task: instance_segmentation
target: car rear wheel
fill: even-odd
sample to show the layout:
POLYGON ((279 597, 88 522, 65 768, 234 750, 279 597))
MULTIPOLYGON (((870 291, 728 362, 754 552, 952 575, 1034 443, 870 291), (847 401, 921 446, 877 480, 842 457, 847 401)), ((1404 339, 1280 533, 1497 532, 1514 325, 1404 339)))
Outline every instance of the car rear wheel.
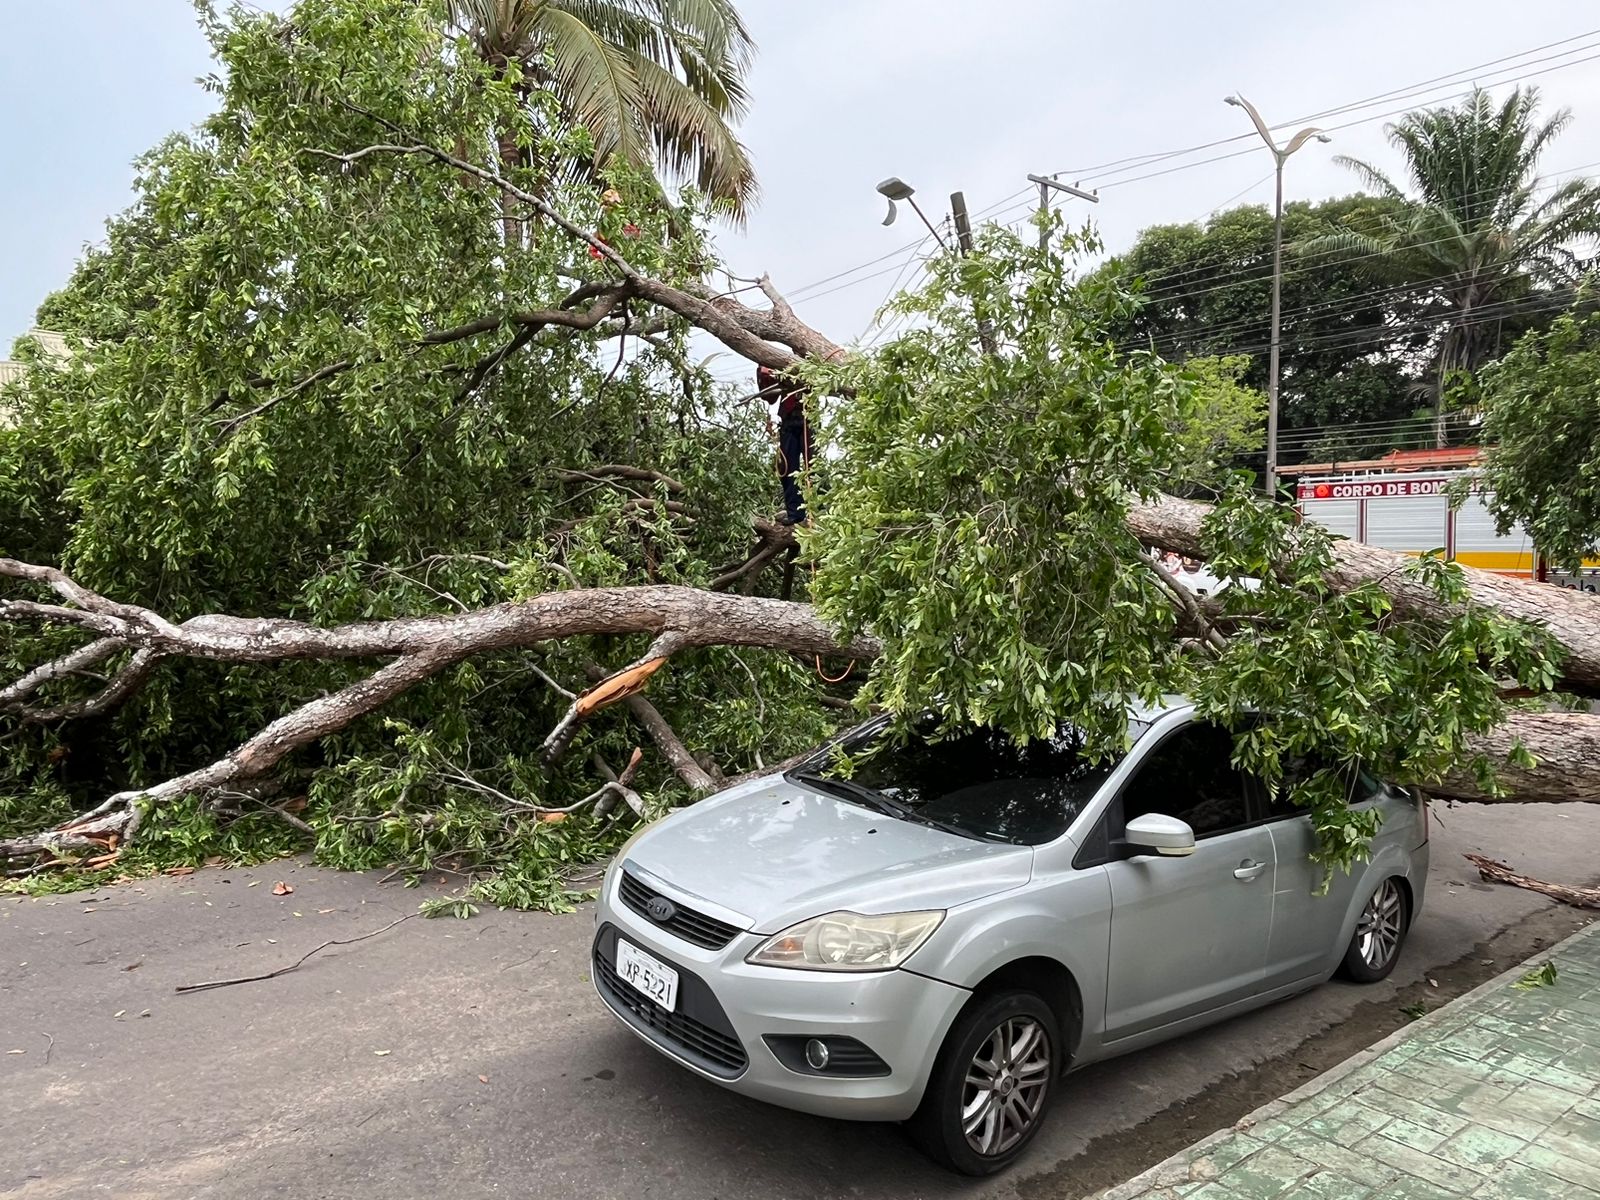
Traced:
POLYGON ((1342 963, 1344 973, 1355 982, 1368 983, 1379 981, 1390 974, 1397 961, 1409 927, 1408 903, 1403 886, 1397 877, 1389 877, 1380 884, 1360 913, 1355 931, 1342 963))
POLYGON ((1061 1035, 1052 1009, 1032 991, 1005 991, 983 999, 961 1015, 945 1040, 920 1107, 907 1126, 914 1140, 936 1161, 963 1174, 980 1176, 996 1173, 1017 1158, 1037 1133, 1053 1099, 1060 1068, 1061 1035))

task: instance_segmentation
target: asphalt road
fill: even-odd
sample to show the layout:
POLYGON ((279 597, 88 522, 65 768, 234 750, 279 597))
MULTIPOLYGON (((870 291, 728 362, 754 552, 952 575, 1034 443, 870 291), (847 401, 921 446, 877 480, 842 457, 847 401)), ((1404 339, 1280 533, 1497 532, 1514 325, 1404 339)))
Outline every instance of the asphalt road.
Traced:
POLYGON ((252 870, 214 870, 63 897, 0 900, 0 1194, 25 1198, 375 1198, 735 1198, 1076 1196, 1065 1163, 1097 1137, 1097 1151, 1150 1116, 1289 1050, 1373 1000, 1382 1000, 1551 902, 1523 891, 1478 883, 1459 852, 1483 849, 1543 878, 1590 883, 1599 875, 1600 809, 1573 805, 1459 808, 1436 819, 1429 900, 1394 978, 1370 989, 1337 983, 1215 1029, 1072 1076, 1038 1145, 1010 1175, 984 1182, 963 1181, 928 1166, 892 1127, 851 1125, 789 1113, 726 1093, 662 1059, 601 1010, 585 971, 591 916, 484 913, 470 921, 412 919, 375 939, 322 952, 299 971, 263 982, 176 996, 175 985, 272 970, 328 938, 357 936, 415 910, 420 892, 290 861, 252 870), (277 879, 293 884, 292 895, 271 894, 277 879))

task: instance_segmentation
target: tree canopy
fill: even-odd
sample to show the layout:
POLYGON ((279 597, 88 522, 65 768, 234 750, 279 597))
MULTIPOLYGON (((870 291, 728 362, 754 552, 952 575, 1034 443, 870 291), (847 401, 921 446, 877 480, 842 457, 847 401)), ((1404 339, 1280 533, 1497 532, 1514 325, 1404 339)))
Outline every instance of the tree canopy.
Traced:
MULTIPOLYGON (((695 185, 722 210, 742 219, 753 201, 757 184, 748 154, 729 126, 744 113, 747 99, 745 84, 754 42, 731 0, 488 0, 448 0, 453 23, 465 32, 472 50, 498 72, 516 71, 514 85, 524 95, 535 86, 555 101, 562 124, 587 130, 593 146, 579 161, 602 169, 614 160, 648 175, 657 164, 695 185)), ((515 165, 523 158, 514 138, 502 140, 501 162, 515 165)), ((547 173, 562 168, 560 160, 540 164, 547 173)))
MULTIPOLYGON (((461 610, 577 583, 709 583, 748 556, 753 518, 773 510, 769 444, 750 407, 727 407, 687 356, 683 321, 644 320, 588 244, 549 229, 523 246, 506 246, 498 219, 507 197, 478 179, 403 154, 335 157, 396 136, 448 147, 493 145, 498 130, 514 126, 546 156, 582 151, 588 135, 562 123, 554 95, 530 93, 474 55, 453 52, 449 32, 411 0, 314 0, 296 6, 291 23, 242 11, 210 28, 219 61, 218 111, 193 134, 172 136, 138 163, 138 200, 48 305, 49 321, 72 338, 69 363, 39 362, 13 394, 14 428, 0 430, 0 552, 62 564, 91 587, 183 617, 210 612, 277 614, 326 623, 461 610)), ((568 702, 528 668, 581 689, 589 661, 618 655, 606 641, 555 645, 533 663, 488 656, 446 673, 370 726, 347 730, 323 748, 341 780, 312 790, 310 816, 338 811, 348 822, 316 822, 332 861, 354 864, 507 841, 487 795, 450 780, 444 761, 532 804, 581 786, 591 748, 622 768, 638 732, 613 723, 553 773, 540 765, 526 731, 553 723, 568 702), (395 773, 393 745, 403 746, 424 782, 395 773)), ((13 828, 66 808, 68 795, 140 787, 204 761, 276 716, 286 697, 336 688, 355 676, 347 665, 295 663, 264 673, 200 661, 162 661, 123 708, 60 730, 34 721, 15 731, 0 768, 0 813, 13 828)), ((694 712, 690 745, 736 770, 799 748, 830 728, 809 671, 794 659, 710 651, 688 657, 652 694, 669 719, 694 712), (698 698, 714 691, 729 701, 707 713, 698 698)), ((651 181, 616 163, 601 182, 536 180, 564 215, 628 250, 631 262, 663 279, 698 279, 706 258, 695 211, 668 207, 651 181)), ((0 632, 0 661, 19 671, 63 636, 0 632)), ((667 796, 676 777, 647 763, 640 784, 667 796)), ((258 805, 246 805, 257 828, 278 822, 258 805)))
POLYGON ((1572 567, 1600 553, 1600 314, 1588 306, 1561 314, 1546 331, 1527 333, 1506 355, 1483 370, 1479 377, 1484 441, 1490 448, 1486 475, 1493 493, 1491 503, 1503 533, 1515 522, 1528 530, 1539 549, 1561 566, 1572 567))
MULTIPOLYGON (((1304 455, 1350 459, 1370 456, 1405 438, 1400 424, 1347 435, 1324 435, 1320 427, 1339 424, 1398 422, 1410 417, 1417 406, 1411 395, 1425 357, 1435 305, 1420 276, 1399 265, 1384 267, 1338 254, 1298 254, 1294 247, 1330 233, 1360 214, 1396 208, 1397 202, 1359 195, 1314 204, 1291 202, 1285 209, 1285 260, 1282 291, 1280 418, 1289 462, 1304 455), (1309 429, 1317 433, 1296 439, 1292 431, 1309 429)), ((1146 347, 1173 361, 1221 355, 1248 357, 1242 383, 1265 391, 1268 360, 1273 222, 1271 211, 1251 204, 1220 212, 1203 223, 1153 226, 1100 270, 1139 290, 1141 303, 1117 322, 1111 332, 1122 347, 1146 347)))

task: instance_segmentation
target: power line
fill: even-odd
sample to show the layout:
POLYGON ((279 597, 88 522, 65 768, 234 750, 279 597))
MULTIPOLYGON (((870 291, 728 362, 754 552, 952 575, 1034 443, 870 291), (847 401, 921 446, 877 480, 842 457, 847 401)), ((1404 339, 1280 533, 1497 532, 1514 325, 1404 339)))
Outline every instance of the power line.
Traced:
MULTIPOLYGON (((1259 152, 1255 146, 1244 149, 1126 178, 1098 184, 1098 189, 1102 191, 1112 188, 1164 176, 1221 161, 1259 152)), ((1598 53, 1589 56, 1523 75, 1492 81, 1485 86, 1491 87, 1520 82, 1557 70, 1586 63, 1600 57, 1598 53)), ((1416 104, 1408 104, 1403 107, 1327 127, 1326 132, 1334 132, 1405 113, 1416 108, 1416 104)), ((1434 104, 1471 95, 1473 88, 1446 96, 1436 97, 1427 102, 1434 104)))
MULTIPOLYGON (((1197 297, 1209 294, 1224 287, 1240 286, 1270 280, 1270 270, 1260 271, 1253 265, 1212 278, 1207 287, 1193 293, 1197 297)), ((1387 252, 1372 252, 1324 259, 1283 272, 1284 279, 1321 270, 1329 266, 1346 265, 1376 257, 1383 257, 1387 252)), ((1535 190, 1552 187, 1561 176, 1574 175, 1600 164, 1598 160, 1558 171, 1541 178, 1535 190)), ((1206 273, 1213 268, 1198 266, 1153 277, 1145 282, 1162 284, 1206 273)), ((1182 287, 1148 288, 1143 294, 1147 301, 1185 291, 1182 287)), ((1443 244, 1454 239, 1446 237, 1413 244, 1407 249, 1420 249, 1443 244)), ((1469 201, 1497 189, 1487 187, 1462 197, 1469 201)))
MULTIPOLYGON (((1456 80, 1456 76, 1463 76, 1573 42, 1600 35, 1600 28, 1589 31, 1427 79, 1384 91, 1361 99, 1285 121, 1268 128, 1277 130, 1355 111, 1380 103, 1390 102, 1402 95, 1430 90, 1430 86, 1456 80)), ((1254 134, 1246 132, 1178 149, 1133 156, 1074 170, 1063 170, 1055 174, 1075 176, 1080 179, 1092 179, 1115 173, 1119 167, 1129 170, 1251 138, 1254 134)), ((1549 57, 1561 57, 1590 48, 1581 47, 1549 57)), ((1521 63, 1515 69, 1533 64, 1521 63)))
MULTIPOLYGON (((1600 28, 1454 71, 1419 82, 1406 85, 1271 127, 1275 129, 1301 122, 1355 111, 1408 94, 1426 91, 1433 85, 1497 65, 1527 58, 1531 55, 1599 35, 1600 28)), ((822 292, 814 291, 819 287, 855 275, 866 268, 908 252, 914 252, 926 240, 925 236, 876 257, 793 289, 788 293, 790 300, 803 299, 814 300, 866 281, 904 268, 904 263, 853 279, 822 292)), ((1080 179, 1123 173, 1115 168, 1123 167, 1130 170, 1250 138, 1253 134, 1244 133, 1180 149, 1135 156, 1074 171, 1064 170, 1052 173, 1058 176, 1074 176, 1080 179)), ((1001 216, 1016 209, 1031 206, 1031 188, 1025 187, 974 213, 974 217, 1001 216), (1018 197, 1030 197, 1018 203, 1012 203, 1018 197)), ((1113 187, 1140 181, 1258 151, 1251 147, 1244 150, 1129 178, 1116 180, 1103 186, 1113 187)), ((1593 47, 1581 46, 1541 59, 1522 62, 1507 70, 1521 70, 1535 63, 1580 53, 1593 47)), ((1378 114, 1333 127, 1336 131, 1396 114, 1391 112, 1378 114)), ((1521 77, 1526 78, 1589 61, 1595 56, 1564 63, 1521 77)), ((1519 80, 1513 77, 1488 84, 1494 87, 1519 80)), ((1238 194, 1218 207, 1231 203, 1238 194)))

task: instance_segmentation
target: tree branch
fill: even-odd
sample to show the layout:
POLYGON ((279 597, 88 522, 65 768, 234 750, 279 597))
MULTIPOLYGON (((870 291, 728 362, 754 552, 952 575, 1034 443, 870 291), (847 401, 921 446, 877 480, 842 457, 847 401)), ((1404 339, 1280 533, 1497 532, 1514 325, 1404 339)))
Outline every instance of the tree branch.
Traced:
MULTIPOLYGON (((232 662, 383 657, 425 654, 447 645, 465 655, 494 650, 526 648, 547 640, 594 634, 673 634, 681 647, 726 644, 868 659, 878 652, 878 642, 865 634, 844 642, 805 604, 716 593, 677 584, 626 587, 574 588, 462 613, 361 622, 328 627, 282 618, 249 618, 207 613, 175 625, 148 609, 114 603, 80 588, 98 605, 99 611, 21 601, 0 601, 0 619, 50 622, 86 628, 134 647, 146 646, 166 654, 232 662)), ((43 568, 0 558, 0 577, 35 578, 43 568)))
POLYGON ((687 492, 686 486, 678 480, 659 472, 624 464, 604 464, 582 469, 558 468, 553 472, 558 479, 579 482, 604 482, 618 479, 663 484, 670 495, 681 496, 687 492))
MULTIPOLYGON (((1460 567, 1472 602, 1499 611, 1502 615, 1543 627, 1566 651, 1561 667, 1564 685, 1574 690, 1600 692, 1600 599, 1564 588, 1541 586, 1470 567, 1460 567)), ((1379 586, 1393 603, 1396 615, 1448 621, 1456 607, 1440 599, 1434 589, 1405 571, 1411 556, 1341 539, 1332 546, 1333 565, 1325 577, 1330 586, 1343 592, 1368 583, 1379 586)), ((1127 517, 1128 530, 1143 544, 1204 559, 1202 524, 1212 508, 1204 504, 1163 495, 1156 500, 1132 504, 1127 517)))
POLYGON ((426 157, 478 178, 534 209, 549 222, 589 247, 598 257, 614 266, 631 286, 631 294, 687 319, 747 359, 780 370, 793 364, 796 355, 828 360, 844 356, 844 349, 798 319, 785 301, 767 310, 754 309, 729 296, 716 294, 702 284, 686 290, 642 274, 613 246, 566 218, 543 198, 522 189, 498 173, 424 142, 374 144, 346 154, 317 149, 306 152, 349 164, 373 154, 392 153, 426 157))
POLYGON ((23 708, 19 710, 24 720, 33 723, 47 723, 61 720, 83 718, 100 715, 118 706, 144 683, 161 657, 157 651, 147 648, 136 650, 125 665, 100 691, 85 699, 45 708, 23 708))
POLYGON ((1226 648, 1226 641, 1202 611, 1195 595, 1165 568, 1154 554, 1140 550, 1139 555, 1142 562, 1153 572, 1180 612, 1186 615, 1194 627, 1200 632, 1205 644, 1218 653, 1226 648))
POLYGON ((124 643, 116 638, 106 637, 86 644, 60 657, 34 668, 5 688, 0 688, 0 711, 20 710, 24 701, 46 683, 99 664, 125 648, 124 643))
MULTIPOLYGON (((412 344, 415 348, 444 346, 497 331, 508 325, 517 328, 518 334, 507 345, 482 359, 469 370, 474 379, 458 393, 457 403, 477 389, 487 375, 546 328, 558 327, 580 332, 596 328, 628 296, 628 285, 614 283, 601 286, 587 284, 567 296, 557 308, 516 311, 505 315, 487 315, 456 326, 427 332, 412 344), (580 311, 574 311, 577 303, 593 298, 595 303, 580 311)), ((241 426, 319 383, 351 369, 361 360, 348 358, 324 365, 301 378, 283 392, 243 412, 221 421, 214 440, 219 445, 229 439, 241 426)), ((254 381, 260 386, 268 386, 269 380, 254 381)))

